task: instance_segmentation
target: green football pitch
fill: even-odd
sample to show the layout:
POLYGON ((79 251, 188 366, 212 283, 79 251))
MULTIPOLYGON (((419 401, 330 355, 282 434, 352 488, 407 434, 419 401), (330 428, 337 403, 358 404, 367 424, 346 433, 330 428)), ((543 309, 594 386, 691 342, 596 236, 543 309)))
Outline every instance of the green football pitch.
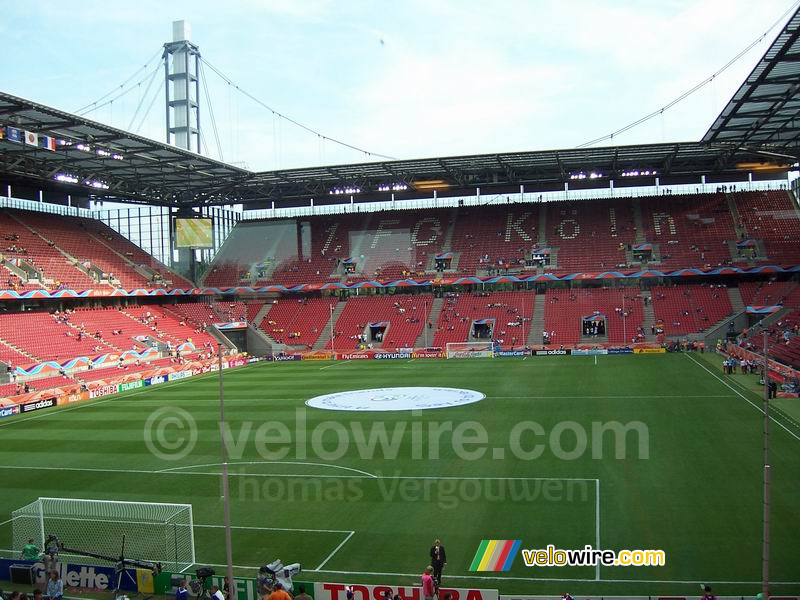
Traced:
MULTIPOLYGON (((225 372, 226 419, 232 434, 230 491, 236 573, 254 575, 257 567, 278 558, 303 564, 304 573, 296 579, 416 585, 434 538, 441 538, 447 549, 446 585, 498 588, 503 593, 621 595, 697 595, 699 583, 711 583, 718 595, 755 595, 761 578, 762 491, 762 416, 755 376, 722 376, 718 356, 656 355, 503 359, 263 363, 225 372), (667 564, 656 567, 527 567, 518 555, 509 572, 469 572, 482 539, 521 540, 523 548, 661 549, 667 564), (480 391, 486 398, 473 404, 411 412, 339 412, 306 407, 305 401, 320 394, 397 386, 438 386, 480 391), (610 422, 639 425, 624 435, 594 429, 610 422), (387 437, 370 449, 369 438, 383 427, 387 437)), ((192 504, 197 564, 222 565, 225 561, 216 373, 1 421, 0 548, 13 553, 11 512, 41 496, 192 504), (190 421, 196 426, 196 443, 186 455, 171 461, 155 455, 145 441, 146 425, 156 410, 190 416, 183 430, 172 422, 161 429, 168 445, 186 437, 190 421)), ((781 399, 774 402, 771 432, 771 577, 774 595, 800 594, 800 413, 797 400, 781 399)), ((78 547, 102 530, 101 524, 77 524, 68 545, 78 547)))

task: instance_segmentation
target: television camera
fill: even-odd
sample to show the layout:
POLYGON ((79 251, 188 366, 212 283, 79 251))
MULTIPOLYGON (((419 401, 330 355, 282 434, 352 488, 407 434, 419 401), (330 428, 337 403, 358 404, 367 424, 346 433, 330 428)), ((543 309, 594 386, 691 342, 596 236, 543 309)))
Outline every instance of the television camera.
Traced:
POLYGON ((274 589, 276 584, 280 583, 287 592, 292 592, 293 588, 292 578, 301 572, 302 568, 301 563, 296 563, 284 565, 280 559, 276 560, 268 564, 262 566, 259 570, 258 583, 259 593, 264 594, 271 593, 274 589))

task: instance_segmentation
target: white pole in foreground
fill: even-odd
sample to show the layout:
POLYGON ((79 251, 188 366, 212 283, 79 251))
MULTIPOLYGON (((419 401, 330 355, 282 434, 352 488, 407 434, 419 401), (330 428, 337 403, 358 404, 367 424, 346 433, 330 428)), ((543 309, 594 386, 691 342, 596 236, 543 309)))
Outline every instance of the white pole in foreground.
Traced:
POLYGON ((769 452, 769 372, 768 349, 768 334, 766 330, 763 332, 764 340, 764 381, 763 404, 763 517, 762 562, 762 600, 769 600, 769 595, 768 585, 769 577, 770 533, 770 475, 769 452))
POLYGON ((330 331, 330 337, 332 356, 333 360, 337 359, 336 358, 334 343, 334 329, 333 314, 334 310, 332 304, 329 304, 329 309, 330 317, 329 315, 330 331))
POLYGON ((225 535, 227 576, 229 588, 229 600, 236 600, 236 594, 233 573, 232 541, 231 534, 230 503, 228 468, 228 459, 224 436, 225 427, 223 369, 222 344, 218 344, 218 369, 219 383, 220 435, 222 462, 222 485, 225 535))

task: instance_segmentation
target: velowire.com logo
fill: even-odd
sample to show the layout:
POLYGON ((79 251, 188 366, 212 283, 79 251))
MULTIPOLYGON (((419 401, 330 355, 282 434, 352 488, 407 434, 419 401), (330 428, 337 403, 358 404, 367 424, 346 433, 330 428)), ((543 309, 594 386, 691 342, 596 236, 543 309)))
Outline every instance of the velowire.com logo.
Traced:
POLYGON ((521 540, 483 540, 481 543, 470 567, 469 571, 509 571, 521 544, 521 540))

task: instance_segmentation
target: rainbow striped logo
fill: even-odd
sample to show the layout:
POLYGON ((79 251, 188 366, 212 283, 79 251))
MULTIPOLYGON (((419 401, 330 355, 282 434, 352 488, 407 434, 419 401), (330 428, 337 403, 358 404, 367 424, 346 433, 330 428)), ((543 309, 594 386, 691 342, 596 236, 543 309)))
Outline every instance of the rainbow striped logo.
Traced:
POLYGON ((469 571, 509 571, 519 548, 521 544, 521 540, 483 540, 480 545, 470 567, 469 571))

